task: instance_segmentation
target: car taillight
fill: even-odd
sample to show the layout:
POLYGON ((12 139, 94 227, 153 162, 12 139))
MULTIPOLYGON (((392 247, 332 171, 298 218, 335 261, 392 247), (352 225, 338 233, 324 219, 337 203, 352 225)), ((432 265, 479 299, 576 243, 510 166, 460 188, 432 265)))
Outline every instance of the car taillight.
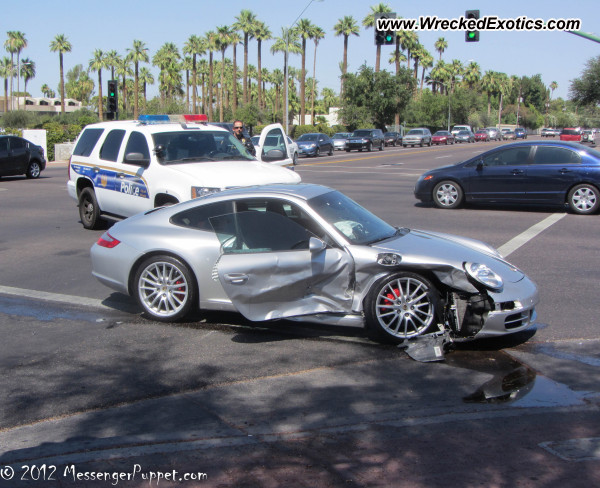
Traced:
POLYGON ((109 248, 113 248, 120 244, 120 241, 116 239, 107 232, 106 232, 98 239, 97 244, 102 247, 109 248))

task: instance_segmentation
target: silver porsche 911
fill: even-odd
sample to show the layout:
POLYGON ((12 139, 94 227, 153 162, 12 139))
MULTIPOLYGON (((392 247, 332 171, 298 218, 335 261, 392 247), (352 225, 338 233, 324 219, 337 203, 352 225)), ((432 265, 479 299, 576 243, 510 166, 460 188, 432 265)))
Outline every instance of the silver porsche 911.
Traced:
POLYGON ((229 190, 134 216, 116 224, 98 240, 91 250, 93 275, 109 287, 134 296, 147 316, 160 321, 175 321, 183 318, 193 309, 236 311, 252 321, 283 319, 342 325, 363 325, 374 340, 397 343, 426 334, 446 333, 456 341, 508 334, 524 330, 534 322, 538 294, 536 286, 524 273, 503 259, 496 250, 481 242, 456 236, 391 226, 339 192, 319 185, 297 184, 264 186, 229 190))

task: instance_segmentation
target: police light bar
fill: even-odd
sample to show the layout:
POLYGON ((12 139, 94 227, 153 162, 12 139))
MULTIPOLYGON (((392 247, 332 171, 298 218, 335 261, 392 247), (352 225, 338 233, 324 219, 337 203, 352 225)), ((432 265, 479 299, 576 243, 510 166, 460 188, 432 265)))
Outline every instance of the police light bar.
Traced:
POLYGON ((138 119, 139 122, 144 124, 169 123, 187 123, 191 122, 200 123, 208 123, 208 117, 204 114, 184 114, 182 115, 178 114, 174 115, 160 114, 145 114, 139 116, 138 119))
POLYGON ((208 119, 207 115, 203 114, 186 114, 188 115, 183 115, 184 120, 187 122, 194 122, 207 123, 208 119))

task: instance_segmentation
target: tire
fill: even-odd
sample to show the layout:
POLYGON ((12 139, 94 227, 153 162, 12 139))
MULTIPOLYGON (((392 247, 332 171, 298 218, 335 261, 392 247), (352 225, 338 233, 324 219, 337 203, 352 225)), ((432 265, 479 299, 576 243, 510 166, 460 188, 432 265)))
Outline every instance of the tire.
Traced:
POLYGON ((26 177, 31 179, 35 179, 39 178, 41 171, 41 167, 39 162, 37 161, 31 161, 27 169, 26 176, 26 177))
POLYGON ((420 147, 424 147, 424 143, 422 138, 421 140, 420 145, 420 147))
POLYGON ((434 188, 432 194, 434 203, 438 208, 447 209, 453 209, 458 207, 461 205, 463 198, 463 192, 461 187, 453 181, 445 180, 437 184, 434 188))
POLYGON ((100 217, 100 209, 93 188, 87 187, 82 190, 79 196, 79 204, 78 202, 80 218, 84 228, 92 230, 100 229, 102 221, 100 217))
POLYGON ((298 153, 296 152, 294 152, 292 160, 293 160, 293 165, 297 165, 298 163, 298 153))
POLYGON ((584 215, 596 213, 600 205, 600 191, 595 186, 588 184, 578 184, 569 191, 567 202, 570 210, 575 213, 584 215))
POLYGON ((328 151, 328 156, 332 156, 333 154, 333 146, 331 146, 329 152, 328 151))
POLYGON ((352 149, 345 149, 345 151, 349 153, 351 150, 352 149))
POLYGON ((319 157, 320 155, 320 149, 321 148, 317 147, 315 152, 315 156, 313 157, 319 157))
POLYGON ((370 141, 367 145, 367 151, 370 152, 372 151, 372 144, 370 141))
POLYGON ((380 151, 383 151, 384 149, 384 144, 382 143, 379 148, 380 151))
POLYGON ((432 141, 430 140, 428 144, 428 147, 431 147, 432 145, 432 141))
POLYGON ((373 285, 365 300, 364 309, 367 334, 374 340, 389 343, 400 343, 407 339, 422 335, 435 326, 440 316, 441 306, 438 292, 429 280, 415 273, 409 272, 400 272, 382 278, 373 285))
POLYGON ((155 320, 166 322, 177 321, 185 317, 196 303, 197 288, 194 277, 188 267, 178 259, 168 255, 157 255, 146 260, 136 269, 133 285, 135 297, 138 303, 142 307, 144 314, 155 320))

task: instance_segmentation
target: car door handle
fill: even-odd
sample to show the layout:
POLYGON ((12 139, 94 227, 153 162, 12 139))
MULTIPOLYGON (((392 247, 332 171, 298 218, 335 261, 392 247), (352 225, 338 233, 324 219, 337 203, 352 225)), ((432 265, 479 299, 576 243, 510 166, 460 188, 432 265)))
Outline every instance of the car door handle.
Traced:
POLYGON ((524 173, 524 171, 519 169, 514 169, 513 171, 512 169, 512 174, 515 175, 519 175, 524 173))
POLYGON ((124 179, 128 176, 127 175, 123 173, 120 173, 117 175, 119 179, 124 179))
POLYGON ((241 285, 247 283, 249 278, 247 274, 241 273, 227 273, 229 274, 225 274, 225 280, 230 283, 236 285, 241 285))
POLYGON ((571 172, 571 170, 567 168, 563 168, 559 170, 560 175, 561 174, 565 174, 571 172))

